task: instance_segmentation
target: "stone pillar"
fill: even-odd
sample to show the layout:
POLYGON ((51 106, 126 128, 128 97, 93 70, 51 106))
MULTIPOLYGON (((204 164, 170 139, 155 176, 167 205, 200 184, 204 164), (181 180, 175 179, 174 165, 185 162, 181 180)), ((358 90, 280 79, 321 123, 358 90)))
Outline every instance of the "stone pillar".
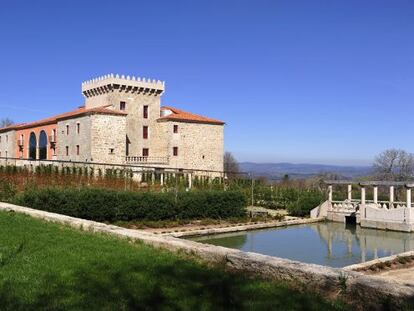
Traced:
POLYGON ((411 208, 411 188, 407 188, 407 193, 406 202, 408 203, 406 203, 408 208, 411 208))
POLYGON ((351 201, 352 199, 352 184, 349 184, 348 187, 348 200, 351 201))
POLYGON ((162 187, 164 184, 164 173, 161 173, 160 176, 160 183, 162 187))
POLYGON ((409 223, 411 222, 411 184, 409 187, 407 184, 406 189, 407 187, 406 200, 407 209, 406 218, 406 222, 409 223))
POLYGON ((364 205, 366 204, 366 194, 365 187, 363 186, 361 186, 361 204, 364 205))
POLYGON ((373 198, 374 204, 378 204, 378 186, 375 185, 373 188, 373 198))
POLYGON ((330 185, 328 187, 328 199, 329 203, 332 203, 333 195, 333 187, 334 186, 330 185))
POLYGON ((366 190, 364 186, 361 186, 361 196, 360 213, 360 219, 365 219, 366 217, 366 190))
POLYGON ((393 205, 394 201, 394 186, 390 186, 390 190, 389 201, 390 205, 389 203, 389 207, 390 209, 393 205))
POLYGON ((188 175, 188 188, 191 189, 192 187, 192 175, 190 172, 188 175))

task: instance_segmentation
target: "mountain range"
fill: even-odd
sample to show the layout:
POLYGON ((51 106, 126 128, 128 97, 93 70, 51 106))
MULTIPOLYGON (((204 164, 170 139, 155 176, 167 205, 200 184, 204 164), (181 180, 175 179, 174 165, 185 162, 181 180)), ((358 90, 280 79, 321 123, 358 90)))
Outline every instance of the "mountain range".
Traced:
POLYGON ((326 173, 338 174, 341 178, 348 179, 369 175, 372 171, 372 166, 347 166, 335 165, 313 164, 273 163, 240 162, 239 165, 241 171, 249 173, 255 176, 262 176, 272 180, 281 180, 286 174, 292 179, 301 179, 308 178, 326 173))

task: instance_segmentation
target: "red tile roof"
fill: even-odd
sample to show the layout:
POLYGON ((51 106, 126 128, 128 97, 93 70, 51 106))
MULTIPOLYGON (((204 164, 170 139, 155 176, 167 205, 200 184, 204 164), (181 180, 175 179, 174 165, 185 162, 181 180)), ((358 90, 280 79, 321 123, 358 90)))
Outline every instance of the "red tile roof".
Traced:
POLYGON ((169 110, 173 113, 159 118, 158 120, 161 121, 180 121, 184 122, 203 123, 210 124, 223 125, 226 123, 225 122, 218 120, 191 113, 175 108, 166 106, 165 106, 160 109, 163 110, 169 110))
POLYGON ((108 105, 104 107, 100 107, 88 109, 84 107, 80 107, 73 111, 57 115, 47 118, 32 122, 28 123, 24 123, 12 125, 4 128, 0 128, 0 132, 4 132, 13 130, 17 130, 46 125, 56 123, 60 120, 62 120, 80 116, 82 115, 97 114, 121 115, 127 115, 127 113, 111 109, 107 109, 108 105))

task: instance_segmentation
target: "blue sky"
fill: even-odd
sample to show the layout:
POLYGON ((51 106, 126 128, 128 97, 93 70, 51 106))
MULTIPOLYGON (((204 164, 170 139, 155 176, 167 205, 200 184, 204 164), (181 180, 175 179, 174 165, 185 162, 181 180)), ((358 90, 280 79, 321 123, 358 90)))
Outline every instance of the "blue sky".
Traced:
POLYGON ((71 110, 83 103, 80 88, 81 82, 99 75, 117 73, 165 80, 167 88, 162 103, 226 121, 226 150, 232 151, 240 161, 273 162, 302 162, 336 164, 368 164, 377 153, 392 146, 414 152, 414 1, 336 1, 332 0, 320 1, 213 1, 86 1, 15 1, 3 1, 0 13, 0 117, 9 117, 17 122, 28 121, 71 110))

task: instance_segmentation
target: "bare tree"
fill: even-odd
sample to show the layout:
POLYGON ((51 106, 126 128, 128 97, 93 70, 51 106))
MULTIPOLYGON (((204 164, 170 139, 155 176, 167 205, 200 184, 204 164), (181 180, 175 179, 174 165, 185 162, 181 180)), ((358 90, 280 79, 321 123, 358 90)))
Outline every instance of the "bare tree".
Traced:
POLYGON ((236 177, 240 171, 239 164, 238 162, 231 152, 225 152, 224 157, 224 172, 228 174, 227 175, 229 178, 234 177, 236 177))
POLYGON ((14 124, 14 123, 11 119, 7 118, 2 118, 0 121, 0 128, 2 128, 10 126, 14 124))
POLYGON ((384 180, 397 181, 401 181, 409 179, 412 179, 414 172, 414 155, 403 150, 397 149, 388 149, 383 152, 376 157, 373 165, 375 177, 384 180))

